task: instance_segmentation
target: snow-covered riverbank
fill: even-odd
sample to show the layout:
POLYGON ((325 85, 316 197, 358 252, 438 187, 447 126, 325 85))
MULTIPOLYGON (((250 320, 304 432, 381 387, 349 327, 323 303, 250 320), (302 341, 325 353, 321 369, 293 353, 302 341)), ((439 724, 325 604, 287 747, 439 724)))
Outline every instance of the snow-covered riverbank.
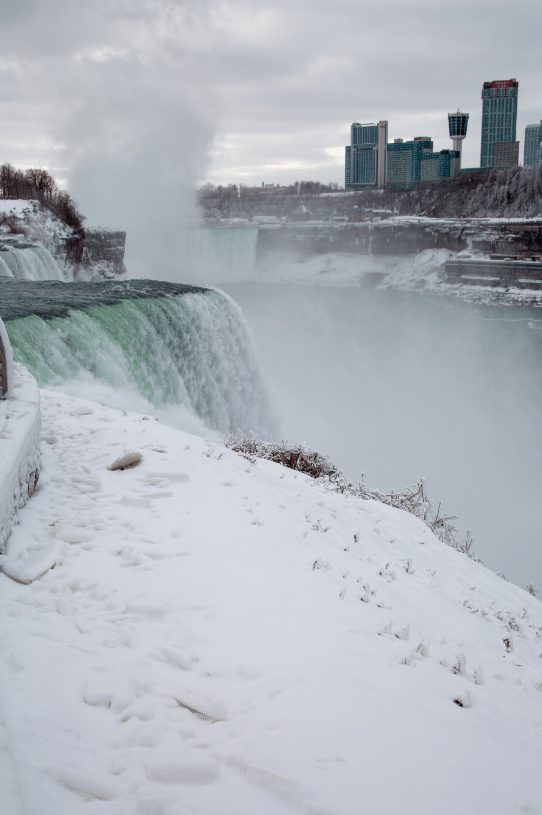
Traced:
POLYGON ((479 253, 457 253, 441 248, 424 250, 416 254, 403 256, 392 255, 351 254, 338 252, 306 257, 283 253, 269 256, 261 261, 256 276, 257 282, 275 284, 285 283, 299 285, 334 286, 356 286, 371 285, 379 288, 400 291, 411 291, 420 294, 457 297, 470 302, 492 305, 542 305, 542 292, 525 289, 458 285, 445 283, 445 263, 448 258, 465 256, 472 257, 486 257, 479 253))
POLYGON ((7 572, 30 579, 46 566, 55 566, 26 586, 0 574, 0 603, 5 624, 0 646, 0 688, 5 729, 3 811, 16 815, 137 815, 253 815, 414 812, 424 815, 542 813, 539 769, 542 756, 542 607, 537 599, 436 540, 422 520, 379 503, 328 493, 307 477, 262 460, 253 465, 231 451, 153 420, 54 393, 43 392, 43 468, 40 486, 9 541, 7 572), (108 470, 117 457, 139 451, 144 460, 132 470, 108 470))

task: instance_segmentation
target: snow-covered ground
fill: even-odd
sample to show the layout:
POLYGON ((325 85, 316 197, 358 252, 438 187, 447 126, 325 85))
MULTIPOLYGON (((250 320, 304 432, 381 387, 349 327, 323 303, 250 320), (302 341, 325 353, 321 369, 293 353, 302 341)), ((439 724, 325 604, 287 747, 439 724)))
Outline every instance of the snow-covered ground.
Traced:
POLYGON ((285 253, 275 253, 266 257, 260 264, 257 276, 258 282, 269 283, 289 283, 307 285, 332 286, 353 286, 369 284, 387 288, 408 290, 426 288, 432 291, 439 291, 443 286, 444 266, 446 259, 456 254, 444 249, 429 249, 414 255, 399 256, 392 255, 349 254, 339 252, 303 257, 285 253))
POLYGON ((28 200, 18 199, 14 200, 10 199, 0 199, 0 215, 5 215, 20 218, 24 218, 37 210, 37 203, 28 200))
POLYGON ((422 294, 459 297, 470 302, 505 305, 542 305, 542 292, 525 289, 459 285, 445 283, 445 263, 448 258, 474 257, 487 258, 483 254, 467 250, 457 253, 443 248, 422 250, 419 254, 402 256, 336 253, 302 257, 287 253, 274 253, 261 262, 256 275, 257 283, 285 283, 301 285, 334 286, 349 286, 372 285, 384 289, 411 291, 422 294))
POLYGON ((0 586, 3 631, 0 640, 1 764, 1 815, 164 815, 360 815, 506 815, 542 812, 542 606, 536 598, 438 541, 420 519, 378 503, 330 493, 305 476, 263 460, 254 465, 228 449, 146 418, 51 392, 42 392, 43 467, 39 490, 23 510, 9 546, 0 586), (111 464, 126 453, 142 453, 142 462, 131 470, 109 470, 111 464))

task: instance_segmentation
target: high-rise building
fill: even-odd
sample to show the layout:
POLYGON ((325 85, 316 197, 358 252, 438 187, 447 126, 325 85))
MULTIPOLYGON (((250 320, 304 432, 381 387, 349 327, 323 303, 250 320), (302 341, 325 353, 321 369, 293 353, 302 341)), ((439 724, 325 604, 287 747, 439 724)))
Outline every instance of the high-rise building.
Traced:
POLYGON ((514 141, 510 142, 495 142, 494 161, 494 167, 503 168, 518 166, 519 160, 519 142, 514 141))
POLYGON ((421 180, 421 163, 423 154, 433 154, 433 143, 430 137, 420 136, 406 142, 401 139, 396 139, 387 146, 388 156, 388 186, 400 186, 413 185, 421 180))
POLYGON ((459 159, 457 169, 460 169, 461 165, 461 160, 462 140, 466 137, 468 124, 469 114, 467 113, 463 113, 458 109, 456 113, 448 113, 449 131, 450 138, 453 140, 453 150, 459 152, 459 159))
POLYGON ((542 120, 539 124, 535 124, 527 125, 525 130, 524 153, 524 166, 537 166, 542 164, 542 120))
POLYGON ((350 145, 345 147, 345 188, 355 186, 376 186, 383 189, 386 185, 387 179, 387 150, 388 122, 383 120, 376 123, 361 124, 356 122, 351 125, 351 134, 350 145))
POLYGON ((420 181, 435 181, 433 182, 455 179, 458 168, 458 164, 460 160, 460 151, 445 149, 437 153, 429 152, 425 152, 421 156, 420 181))
POLYGON ((481 152, 480 164, 481 168, 497 166, 512 166, 512 164, 496 164, 496 145, 504 143, 514 143, 518 145, 517 151, 511 147, 498 149, 497 154, 499 161, 504 158, 512 161, 515 153, 519 151, 519 143, 516 143, 516 131, 518 96, 518 82, 514 79, 484 82, 482 90, 483 108, 482 113, 481 152))

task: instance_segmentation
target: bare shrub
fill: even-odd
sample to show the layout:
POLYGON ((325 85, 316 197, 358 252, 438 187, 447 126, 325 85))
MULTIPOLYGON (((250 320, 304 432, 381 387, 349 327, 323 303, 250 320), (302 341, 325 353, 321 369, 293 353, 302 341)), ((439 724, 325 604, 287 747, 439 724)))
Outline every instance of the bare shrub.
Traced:
POLYGON ((258 458, 274 462, 308 475, 329 491, 352 495, 367 500, 376 500, 382 503, 408 512, 423 520, 441 541, 479 562, 472 550, 473 540, 469 529, 465 539, 457 541, 455 528, 451 523, 457 516, 446 516, 442 511, 442 501, 434 513, 434 505, 425 492, 425 479, 420 479, 418 483, 401 492, 383 493, 368 487, 362 482, 353 483, 330 461, 329 456, 310 449, 304 444, 291 444, 287 441, 275 442, 264 442, 251 432, 247 436, 239 430, 236 435, 232 434, 222 440, 226 447, 242 455, 252 463, 258 458))

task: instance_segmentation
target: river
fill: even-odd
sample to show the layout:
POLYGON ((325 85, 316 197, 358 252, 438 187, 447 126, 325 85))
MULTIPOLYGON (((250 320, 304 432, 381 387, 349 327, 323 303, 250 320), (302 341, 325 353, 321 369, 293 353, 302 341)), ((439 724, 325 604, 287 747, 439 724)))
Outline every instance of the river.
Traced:
POLYGON ((384 490, 401 489, 425 476, 430 497, 443 501, 446 512, 457 515, 458 531, 473 530, 475 552, 491 568, 524 587, 529 581, 542 588, 540 496, 542 491, 542 310, 533 308, 474 306, 459 300, 377 290, 366 287, 277 286, 248 283, 222 287, 240 304, 257 341, 260 363, 282 421, 282 436, 323 451, 355 481, 364 470, 366 484, 384 490))

